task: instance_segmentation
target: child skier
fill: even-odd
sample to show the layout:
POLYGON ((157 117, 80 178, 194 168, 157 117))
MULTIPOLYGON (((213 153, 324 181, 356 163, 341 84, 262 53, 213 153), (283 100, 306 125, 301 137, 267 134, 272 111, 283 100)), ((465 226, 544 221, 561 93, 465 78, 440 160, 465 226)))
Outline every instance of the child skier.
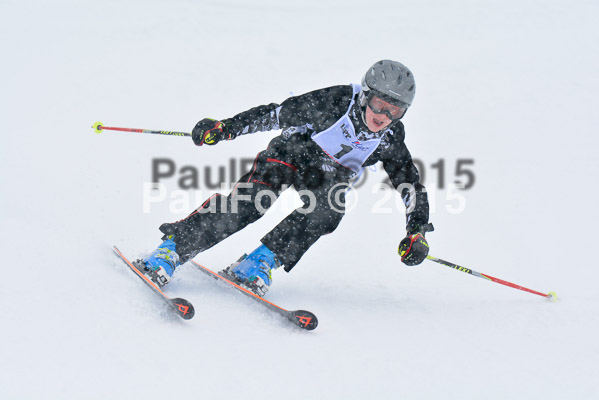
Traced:
POLYGON ((405 131, 400 121, 412 103, 415 93, 415 82, 411 71, 399 62, 383 60, 374 64, 365 74, 360 84, 334 86, 287 99, 280 105, 274 103, 257 107, 220 121, 206 118, 198 122, 191 133, 195 145, 214 145, 223 140, 232 140, 245 134, 282 129, 282 134, 271 141, 267 149, 259 153, 250 172, 241 178, 227 197, 218 194, 209 198, 184 220, 160 225, 163 243, 140 263, 146 275, 161 287, 168 283, 176 267, 260 218, 282 192, 291 185, 297 190, 305 204, 291 213, 261 240, 262 244, 242 260, 224 269, 220 274, 263 297, 272 282, 271 270, 283 266, 287 273, 296 265, 306 251, 323 235, 334 231, 344 215, 344 196, 350 179, 360 173, 361 169, 381 161, 394 187, 399 190, 407 209, 406 236, 399 244, 400 259, 407 265, 419 265, 427 256, 429 247, 424 235, 434 227, 428 223, 429 209, 425 187, 420 184, 418 172, 404 143, 405 131))

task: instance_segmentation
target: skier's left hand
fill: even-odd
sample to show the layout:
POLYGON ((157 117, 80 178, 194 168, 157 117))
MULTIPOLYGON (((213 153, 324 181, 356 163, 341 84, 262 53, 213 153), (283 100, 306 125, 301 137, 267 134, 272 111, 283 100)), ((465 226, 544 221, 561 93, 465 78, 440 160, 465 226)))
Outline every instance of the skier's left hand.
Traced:
POLYGON ((429 245, 422 233, 417 232, 417 233, 407 235, 399 244, 398 252, 401 257, 401 261, 408 266, 413 266, 422 263, 427 257, 429 250, 429 245))

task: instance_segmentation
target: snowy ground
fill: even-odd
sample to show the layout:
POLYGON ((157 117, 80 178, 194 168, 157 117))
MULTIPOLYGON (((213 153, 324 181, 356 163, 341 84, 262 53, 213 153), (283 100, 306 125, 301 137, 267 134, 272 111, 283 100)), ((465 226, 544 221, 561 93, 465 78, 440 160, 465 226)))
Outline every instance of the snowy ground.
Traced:
MULTIPOLYGON (((4 399, 158 398, 205 399, 265 398, 384 399, 597 399, 596 367, 599 356, 596 284, 599 273, 591 256, 596 244, 598 159, 596 155, 599 100, 596 1, 368 1, 237 1, 32 1, 0 0, 0 111, 2 128, 0 201, 4 271, 0 284, 0 397, 4 399), (110 254, 113 243, 133 258, 151 250, 159 243, 158 225, 186 215, 167 200, 143 213, 143 183, 151 180, 151 159, 160 157, 198 168, 227 166, 231 158, 254 157, 277 132, 255 135, 211 148, 195 148, 189 139, 110 132, 96 136, 89 127, 99 119, 107 125, 187 131, 202 117, 226 118, 251 107, 330 85, 358 82, 371 63, 384 58, 401 60, 414 71, 418 87, 416 100, 405 121, 411 154, 425 162, 429 190, 434 191, 436 232, 428 235, 432 255, 545 292, 555 289, 561 300, 554 303, 428 262, 413 269, 401 265, 395 249, 404 234, 402 213, 374 187, 385 176, 378 170, 356 192, 359 201, 334 234, 320 240, 290 275, 277 271, 268 298, 289 308, 315 311, 321 323, 315 332, 300 332, 185 265, 178 272, 168 290, 195 303, 197 316, 187 323, 170 317, 146 288, 110 254), (462 213, 449 212, 459 204, 447 187, 454 179, 457 159, 473 159, 476 182, 470 190, 458 192, 467 203, 462 213), (445 190, 439 190, 434 162, 445 159, 445 190), (376 213, 382 202, 392 213, 376 213)), ((195 259, 217 269, 250 250, 286 214, 283 207, 195 259)), ((170 194, 177 189, 178 176, 164 181, 170 194)), ((208 195, 201 176, 200 200, 208 195)))

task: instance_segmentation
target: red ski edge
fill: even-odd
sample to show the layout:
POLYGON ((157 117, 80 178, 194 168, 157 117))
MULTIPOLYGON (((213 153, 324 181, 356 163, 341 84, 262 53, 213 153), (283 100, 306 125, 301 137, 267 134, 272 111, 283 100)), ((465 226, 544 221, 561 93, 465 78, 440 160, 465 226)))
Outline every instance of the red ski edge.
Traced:
POLYGON ((161 296, 161 297, 177 315, 186 320, 193 318, 195 311, 193 305, 187 300, 180 298, 170 298, 153 282, 136 268, 122 253, 116 246, 113 246, 113 250, 126 264, 140 278, 156 293, 161 296))
POLYGON ((314 330, 318 325, 318 319, 313 313, 303 310, 289 311, 259 296, 247 289, 229 280, 215 272, 192 260, 190 261, 203 272, 218 280, 219 280, 236 289, 275 312, 286 318, 286 319, 302 329, 309 330, 314 330))

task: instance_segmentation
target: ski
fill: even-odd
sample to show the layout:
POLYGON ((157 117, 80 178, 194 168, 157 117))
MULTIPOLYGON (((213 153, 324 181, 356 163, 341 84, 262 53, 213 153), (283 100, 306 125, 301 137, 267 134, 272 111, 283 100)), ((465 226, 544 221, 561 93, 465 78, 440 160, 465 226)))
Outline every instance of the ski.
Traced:
POLYGON ((153 282, 140 271, 136 267, 133 263, 128 260, 116 246, 112 246, 116 255, 150 287, 155 293, 159 295, 162 300, 168 304, 170 310, 185 320, 191 319, 195 313, 193 305, 187 300, 180 298, 170 298, 153 282))
POLYGON ((317 317, 311 312, 303 310, 289 311, 255 294, 249 290, 237 284, 217 273, 192 260, 191 259, 192 264, 199 268, 199 270, 212 277, 224 283, 228 286, 242 293, 258 302, 270 310, 281 316, 295 325, 302 329, 309 330, 313 330, 317 327, 318 323, 317 317))

